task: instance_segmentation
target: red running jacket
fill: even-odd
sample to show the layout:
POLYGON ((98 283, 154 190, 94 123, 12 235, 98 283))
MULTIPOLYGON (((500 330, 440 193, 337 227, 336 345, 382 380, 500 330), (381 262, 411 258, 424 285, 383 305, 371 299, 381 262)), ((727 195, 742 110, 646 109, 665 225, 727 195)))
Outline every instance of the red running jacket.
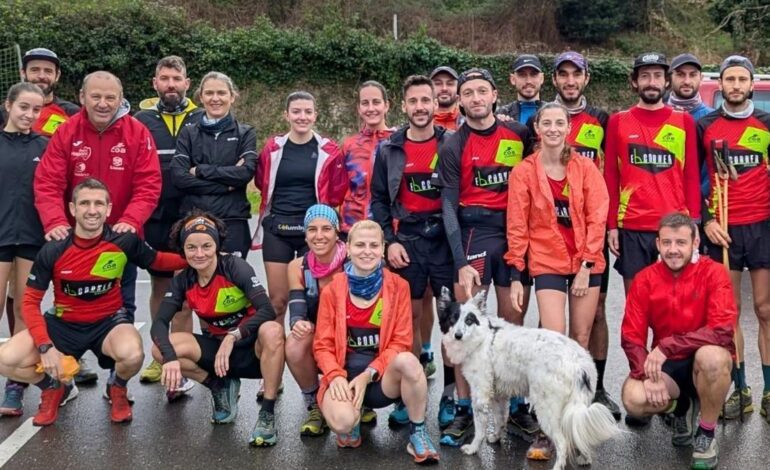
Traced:
POLYGON ((113 225, 121 221, 130 224, 141 234, 143 226, 155 209, 161 190, 161 177, 159 161, 153 138, 147 128, 136 119, 128 115, 129 108, 126 101, 119 109, 113 121, 104 131, 100 132, 92 125, 84 108, 60 126, 52 137, 35 174, 34 184, 35 204, 46 233, 56 226, 75 224, 67 209, 73 187, 88 177, 97 178, 108 187, 113 206, 106 224, 113 225))
POLYGON ((687 265, 677 278, 661 260, 642 270, 634 279, 627 300, 621 331, 621 345, 628 357, 631 378, 642 380, 646 378, 644 366, 648 353, 648 327, 653 331, 652 350, 657 346, 668 359, 678 360, 691 357, 703 345, 718 345, 727 349, 734 355, 733 333, 737 318, 737 309, 734 300, 732 287, 726 268, 702 255, 698 261, 687 265))

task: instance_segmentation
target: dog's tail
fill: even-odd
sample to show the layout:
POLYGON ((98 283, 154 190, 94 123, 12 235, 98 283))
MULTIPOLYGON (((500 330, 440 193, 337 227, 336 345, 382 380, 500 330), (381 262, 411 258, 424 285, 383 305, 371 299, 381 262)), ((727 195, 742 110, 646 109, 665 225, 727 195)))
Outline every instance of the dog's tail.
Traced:
POLYGON ((576 451, 587 457, 592 456, 593 448, 617 435, 620 431, 609 409, 600 403, 591 403, 593 395, 590 377, 586 371, 581 368, 578 373, 574 387, 561 419, 562 430, 568 441, 568 448, 573 458, 576 451))

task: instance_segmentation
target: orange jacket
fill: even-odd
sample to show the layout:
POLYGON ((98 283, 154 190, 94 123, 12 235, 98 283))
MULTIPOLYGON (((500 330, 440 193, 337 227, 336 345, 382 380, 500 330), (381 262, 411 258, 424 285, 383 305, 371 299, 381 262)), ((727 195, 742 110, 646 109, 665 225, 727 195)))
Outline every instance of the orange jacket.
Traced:
MULTIPOLYGON (((347 348, 346 304, 349 293, 347 275, 343 272, 334 275, 332 281, 322 290, 317 318, 313 347, 313 353, 318 367, 322 374, 318 395, 318 403, 322 402, 325 392, 333 379, 339 376, 347 378, 347 373, 344 367, 347 348)), ((377 371, 379 380, 390 362, 398 353, 411 351, 413 336, 409 285, 405 280, 385 269, 382 292, 383 309, 378 356, 369 365, 377 371)))
POLYGON ((573 152, 565 170, 569 188, 569 211, 574 230, 577 253, 573 258, 569 256, 566 245, 557 225, 554 200, 540 156, 539 150, 514 168, 509 181, 507 220, 507 235, 509 249, 505 256, 506 262, 520 271, 524 270, 526 254, 530 274, 534 276, 545 274, 577 274, 582 260, 596 263, 590 273, 595 274, 602 273, 605 267, 603 251, 609 199, 603 177, 592 161, 573 152))

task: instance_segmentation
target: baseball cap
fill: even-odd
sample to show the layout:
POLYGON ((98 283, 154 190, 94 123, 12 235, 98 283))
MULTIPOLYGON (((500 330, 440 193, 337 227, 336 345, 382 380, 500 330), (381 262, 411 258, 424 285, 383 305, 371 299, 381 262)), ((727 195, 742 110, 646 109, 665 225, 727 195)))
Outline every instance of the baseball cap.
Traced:
POLYGON ((742 67, 746 69, 750 72, 752 79, 754 74, 754 68, 752 62, 747 58, 743 56, 737 55, 732 55, 723 60, 720 66, 720 79, 725 69, 732 67, 742 67))
POLYGON ((700 62, 694 54, 685 53, 676 56, 672 60, 670 70, 674 70, 678 68, 683 65, 688 64, 694 65, 698 70, 702 70, 702 66, 700 62))
POLYGON ((481 68, 472 68, 463 72, 459 75, 458 80, 458 91, 461 89, 462 85, 468 81, 476 79, 480 79, 488 81, 491 84, 492 88, 496 90, 496 85, 493 78, 491 74, 488 70, 481 68))
POLYGON ((534 55, 528 54, 522 54, 517 57, 514 61, 512 67, 512 71, 515 72, 523 68, 530 67, 535 69, 539 72, 543 72, 543 67, 538 57, 534 55))
POLYGON ((25 68, 28 63, 32 60, 43 60, 51 62, 55 64, 58 68, 60 64, 60 61, 56 53, 48 49, 44 48, 35 48, 27 51, 22 58, 22 67, 25 68))
POLYGON ((664 54, 656 52, 648 52, 640 55, 635 58, 633 65, 633 70, 637 69, 644 66, 652 66, 654 65, 661 66, 668 71, 669 67, 666 57, 664 54))
POLYGON ((589 68, 586 60, 583 55, 577 52, 573 51, 568 51, 560 54, 554 59, 554 68, 555 70, 559 68, 559 66, 565 62, 569 62, 574 64, 578 68, 585 71, 589 68))
POLYGON ((457 80, 459 77, 458 73, 452 67, 446 66, 439 66, 432 71, 429 76, 431 80, 437 75, 441 73, 446 73, 450 75, 453 79, 457 80))

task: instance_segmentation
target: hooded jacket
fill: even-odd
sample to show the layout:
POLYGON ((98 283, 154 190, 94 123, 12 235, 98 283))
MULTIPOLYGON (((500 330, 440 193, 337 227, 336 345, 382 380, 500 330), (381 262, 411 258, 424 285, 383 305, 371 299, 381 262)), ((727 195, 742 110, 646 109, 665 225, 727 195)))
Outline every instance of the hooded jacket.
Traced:
POLYGON ((0 220, 9 221, 0 225, 0 246, 19 245, 25 245, 42 246, 45 242, 43 229, 34 202, 33 182, 35 170, 40 162, 48 143, 49 139, 33 132, 25 134, 0 131, 0 190, 4 196, 0 200, 0 220))
POLYGON ((74 221, 66 208, 74 186, 89 177, 97 178, 105 184, 109 190, 113 208, 106 222, 111 225, 121 222, 128 223, 141 233, 143 225, 155 209, 161 189, 161 173, 154 141, 146 127, 137 120, 129 115, 130 107, 127 101, 123 100, 111 122, 100 132, 90 122, 85 108, 61 125, 51 139, 43 158, 36 171, 34 184, 35 204, 46 232, 60 225, 73 225, 74 221))

